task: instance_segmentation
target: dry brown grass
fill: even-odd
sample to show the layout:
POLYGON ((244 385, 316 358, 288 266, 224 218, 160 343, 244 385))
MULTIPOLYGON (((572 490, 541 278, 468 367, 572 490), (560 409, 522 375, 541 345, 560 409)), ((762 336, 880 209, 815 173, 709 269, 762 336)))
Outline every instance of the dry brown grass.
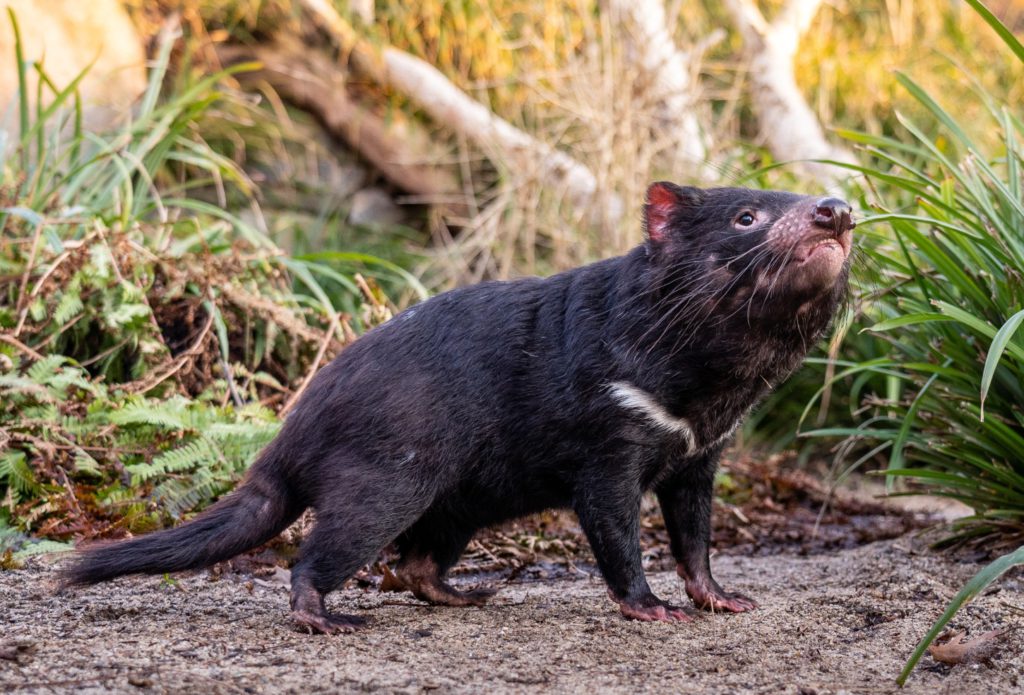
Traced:
MULTIPOLYGON (((667 13, 680 49, 689 52, 719 28, 727 31, 724 41, 693 53, 692 72, 702 89, 699 118, 713 143, 708 170, 699 171, 675 159, 676 135, 658 126, 655 93, 633 61, 623 28, 602 0, 490 0, 468 3, 455 0, 424 0, 420 2, 376 2, 376 20, 368 26, 346 14, 371 42, 393 45, 426 60, 495 113, 543 141, 567 151, 594 171, 601 191, 615 192, 627 205, 620 222, 613 224, 603 210, 577 210, 566 202, 564 192, 542 184, 540 162, 507 168, 495 153, 461 140, 438 123, 427 123, 442 146, 440 158, 458 169, 472 204, 458 217, 437 215, 430 221, 431 257, 419 270, 435 289, 489 278, 551 272, 622 252, 640 241, 640 208, 647 183, 662 178, 698 184, 731 183, 768 161, 759 149, 759 135, 746 100, 743 47, 720 0, 699 3, 666 0, 667 13)), ((927 89, 944 95, 964 113, 982 112, 984 105, 971 95, 970 84, 951 55, 984 84, 1006 84, 1012 93, 1024 89, 1020 66, 1007 64, 993 35, 973 14, 956 2, 927 3, 916 0, 843 0, 823 7, 796 60, 798 78, 823 123, 884 133, 894 127, 896 109, 913 112, 915 107, 891 77, 894 67, 906 70, 927 89)), ((257 40, 272 28, 307 37, 316 35, 295 4, 284 0, 181 0, 163 3, 163 9, 183 8, 184 20, 205 40, 257 40)), ((399 95, 355 85, 378 109, 397 118, 425 119, 399 95)), ((802 187, 792 172, 777 171, 755 180, 755 184, 802 187)), ((781 2, 761 3, 769 17, 781 2)), ((336 3, 344 14, 347 3, 336 3)))

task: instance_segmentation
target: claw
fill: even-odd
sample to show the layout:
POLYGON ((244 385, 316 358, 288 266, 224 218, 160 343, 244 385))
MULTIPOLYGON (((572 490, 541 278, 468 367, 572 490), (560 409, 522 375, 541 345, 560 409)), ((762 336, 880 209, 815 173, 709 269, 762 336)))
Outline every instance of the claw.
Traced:
POLYGON ((609 591, 609 596, 619 604, 622 615, 627 618, 648 622, 692 622, 693 618, 685 609, 668 603, 651 594, 635 600, 623 600, 616 597, 609 591))
POLYGON ((479 589, 468 591, 460 591, 442 581, 419 586, 412 589, 413 594, 418 598, 434 605, 441 605, 454 607, 477 606, 483 606, 497 591, 493 589, 479 589))
POLYGON ((723 593, 719 595, 709 595, 700 600, 694 598, 694 603, 700 608, 711 611, 740 612, 745 612, 758 608, 758 604, 750 598, 738 593, 723 593))
POLYGON ((484 588, 468 591, 459 591, 443 580, 437 564, 428 558, 403 559, 397 570, 397 580, 402 587, 412 592, 415 597, 431 604, 456 607, 475 606, 482 606, 495 594, 497 590, 484 588))
POLYGON ((326 634, 349 633, 366 626, 367 619, 354 615, 330 613, 326 610, 323 593, 314 587, 307 577, 293 573, 292 579, 291 612, 292 621, 301 629, 311 634, 326 634))
POLYGON ((294 610, 291 615, 292 619, 300 629, 304 629, 311 634, 324 634, 351 633, 366 626, 367 620, 361 617, 352 615, 312 612, 304 610, 294 610))
POLYGON ((648 607, 632 606, 625 604, 620 604, 620 612, 627 618, 648 622, 692 622, 693 618, 685 612, 682 608, 668 604, 648 607))
POLYGON ((715 612, 745 612, 758 608, 758 604, 752 599, 738 592, 725 592, 707 571, 701 572, 688 573, 685 566, 681 563, 677 565, 677 575, 684 580, 686 593, 698 608, 715 612))
POLYGON ((734 592, 726 592, 716 585, 712 586, 702 582, 686 581, 686 592, 698 608, 715 612, 719 611, 736 613, 749 611, 758 608, 758 604, 752 599, 742 594, 734 592))

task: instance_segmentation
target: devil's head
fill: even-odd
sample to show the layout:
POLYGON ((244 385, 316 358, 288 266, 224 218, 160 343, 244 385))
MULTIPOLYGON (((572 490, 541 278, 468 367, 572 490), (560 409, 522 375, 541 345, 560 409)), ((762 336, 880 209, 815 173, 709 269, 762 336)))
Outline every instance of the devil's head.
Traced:
POLYGON ((836 198, 804 196, 786 192, 728 188, 701 189, 660 182, 649 186, 645 210, 648 255, 663 297, 685 309, 692 317, 711 314, 720 319, 739 313, 748 321, 786 321, 810 314, 823 316, 826 324, 846 289, 854 224, 849 204, 836 198))

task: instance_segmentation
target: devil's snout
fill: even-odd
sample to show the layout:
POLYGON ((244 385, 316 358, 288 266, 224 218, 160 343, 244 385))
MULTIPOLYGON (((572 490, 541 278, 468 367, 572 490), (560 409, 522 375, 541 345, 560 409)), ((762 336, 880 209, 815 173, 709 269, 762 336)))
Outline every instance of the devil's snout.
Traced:
POLYGON ((813 221, 815 225, 833 232, 838 236, 855 227, 855 223, 852 218, 852 208, 847 202, 837 198, 827 198, 819 200, 814 210, 813 221))

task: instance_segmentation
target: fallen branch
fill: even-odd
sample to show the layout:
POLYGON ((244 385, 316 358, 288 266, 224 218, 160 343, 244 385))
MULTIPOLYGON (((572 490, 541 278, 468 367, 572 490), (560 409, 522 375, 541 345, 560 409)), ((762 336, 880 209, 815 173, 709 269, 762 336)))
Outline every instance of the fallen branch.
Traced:
POLYGON ((388 87, 406 96, 435 121, 464 136, 486 150, 498 153, 511 164, 519 168, 533 164, 539 166, 542 178, 547 184, 564 190, 569 201, 580 211, 598 211, 607 223, 614 224, 621 218, 623 211, 622 201, 613 194, 600 191, 596 177, 588 168, 567 154, 537 139, 502 119, 454 85, 438 70, 421 59, 390 46, 377 49, 359 37, 349 23, 325 0, 301 0, 301 4, 315 16, 348 57, 353 69, 380 85, 388 87))
POLYGON ((426 134, 399 132, 383 118, 360 106, 348 96, 343 75, 335 63, 315 51, 305 49, 292 41, 282 39, 272 44, 255 47, 237 46, 218 46, 217 51, 218 59, 225 65, 251 61, 259 62, 263 67, 258 71, 241 73, 237 77, 243 84, 252 85, 263 80, 285 100, 312 114, 332 136, 342 139, 372 165, 389 181, 421 202, 457 205, 462 196, 461 186, 453 172, 435 164, 425 163, 438 158, 429 154, 426 134))
POLYGON ((0 341, 8 343, 34 360, 39 360, 43 359, 43 355, 27 345, 18 340, 15 336, 4 333, 0 333, 0 341))
MULTIPOLYGON (((225 285, 219 288, 221 293, 231 304, 262 316, 275 324, 286 332, 314 344, 319 344, 324 338, 324 333, 311 327, 304 321, 295 317, 295 312, 269 299, 246 292, 229 285, 225 285)), ((339 352, 343 346, 340 341, 332 340, 329 346, 332 352, 339 352)))
POLYGON ((826 188, 835 188, 850 175, 833 166, 809 160, 832 160, 854 164, 857 160, 849 149, 828 143, 821 125, 805 99, 795 79, 794 60, 802 36, 809 28, 821 4, 821 0, 790 0, 769 24, 753 0, 725 0, 727 5, 751 55, 749 69, 752 102, 767 146, 776 158, 783 161, 800 161, 800 167, 808 174, 821 180, 826 188))

